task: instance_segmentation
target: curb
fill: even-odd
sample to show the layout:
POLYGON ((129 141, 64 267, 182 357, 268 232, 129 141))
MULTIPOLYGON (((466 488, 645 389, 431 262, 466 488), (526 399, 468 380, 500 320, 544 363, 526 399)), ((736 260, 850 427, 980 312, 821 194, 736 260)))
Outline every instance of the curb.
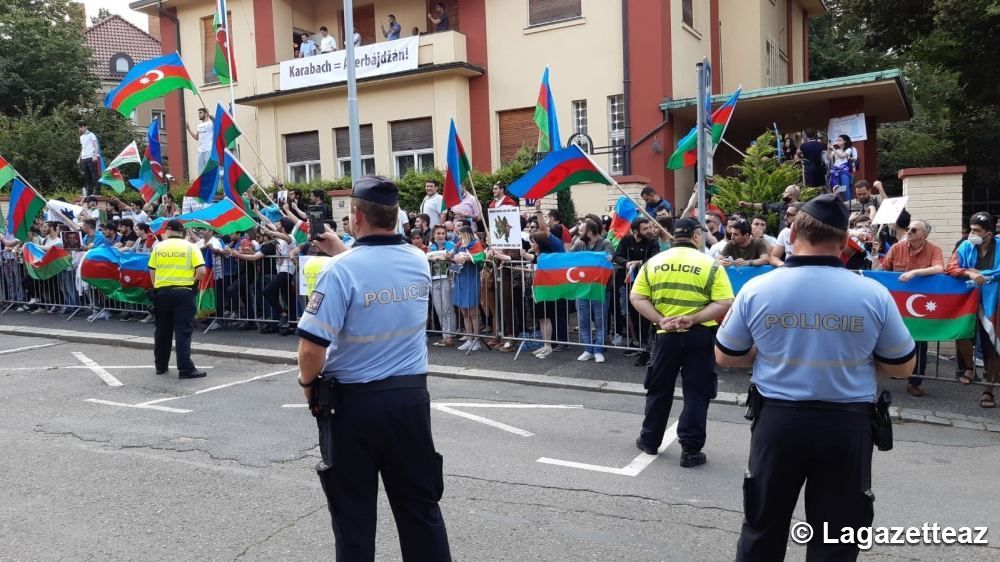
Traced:
MULTIPOLYGON (((428 375, 446 378, 510 383, 536 386, 637 396, 645 396, 645 390, 641 384, 511 372, 437 365, 428 365, 428 375)), ((888 410, 894 421, 902 423, 918 423, 1000 433, 1000 420, 954 413, 914 409, 903 409, 893 406, 888 410)), ((272 364, 297 364, 297 353, 285 351, 202 343, 192 343, 192 352, 216 357, 242 359, 272 364)), ((153 349, 154 339, 147 337, 53 329, 45 332, 44 336, 66 341, 99 345, 111 345, 140 349, 153 349)), ((710 403, 731 406, 745 406, 746 394, 720 392, 710 403)), ((38 337, 38 334, 25 334, 23 326, 0 325, 0 334, 38 337)), ((679 387, 674 394, 675 400, 682 400, 682 393, 679 387)))

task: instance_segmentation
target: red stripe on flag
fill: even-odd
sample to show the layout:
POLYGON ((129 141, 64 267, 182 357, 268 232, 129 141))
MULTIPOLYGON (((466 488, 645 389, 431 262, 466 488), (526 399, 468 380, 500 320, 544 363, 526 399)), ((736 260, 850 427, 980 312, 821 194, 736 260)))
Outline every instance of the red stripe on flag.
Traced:
POLYGON ((577 172, 586 171, 596 171, 588 158, 584 157, 577 157, 565 161, 556 165, 549 171, 525 194, 525 198, 532 199, 537 199, 549 194, 571 175, 577 172))
POLYGON ((118 282, 119 278, 119 272, 118 265, 111 262, 100 260, 84 259, 81 265, 81 277, 85 279, 104 279, 118 282))
POLYGON ((136 93, 146 89, 165 79, 172 78, 181 78, 190 81, 190 77, 183 66, 165 66, 153 69, 163 73, 163 76, 157 80, 152 80, 145 84, 141 83, 141 79, 149 75, 148 73, 141 78, 135 80, 127 84, 116 94, 111 103, 111 109, 117 109, 124 100, 136 93))
POLYGON ((613 269, 601 267, 573 267, 571 268, 566 268, 547 270, 536 270, 534 278, 534 282, 535 286, 559 286, 577 282, 606 284, 611 276, 613 269), (569 275, 572 269, 572 276, 569 275))
POLYGON ((972 291, 964 294, 928 294, 891 291, 891 294, 903 318, 922 318, 936 320, 952 320, 968 314, 975 314, 978 310, 979 304, 976 292, 972 291))

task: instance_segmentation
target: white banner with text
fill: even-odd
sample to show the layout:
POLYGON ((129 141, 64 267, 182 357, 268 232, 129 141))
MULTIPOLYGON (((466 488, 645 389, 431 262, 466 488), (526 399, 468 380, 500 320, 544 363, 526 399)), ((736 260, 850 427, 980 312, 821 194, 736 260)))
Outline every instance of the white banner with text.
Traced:
MULTIPOLYGON (((390 41, 355 47, 356 75, 358 79, 417 69, 418 57, 419 37, 408 37, 390 41)), ((339 50, 334 52, 280 62, 279 90, 288 90, 347 81, 346 58, 346 50, 339 50)))

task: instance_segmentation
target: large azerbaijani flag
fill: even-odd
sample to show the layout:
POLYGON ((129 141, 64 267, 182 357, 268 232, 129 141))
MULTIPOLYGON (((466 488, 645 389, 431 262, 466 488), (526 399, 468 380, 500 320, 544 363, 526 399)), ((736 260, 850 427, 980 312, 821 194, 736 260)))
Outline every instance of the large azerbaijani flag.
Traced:
POLYGON ((17 177, 17 173, 13 166, 9 164, 10 163, 0 155, 0 188, 17 177))
POLYGON ((115 192, 120 194, 124 192, 126 187, 125 179, 119 168, 123 165, 128 164, 141 164, 138 148, 136 142, 132 141, 107 167, 101 177, 98 181, 112 188, 115 192))
POLYGON ((149 255, 122 251, 114 247, 104 246, 87 251, 80 265, 80 276, 83 281, 99 290, 109 298, 123 302, 147 305, 151 303, 145 291, 153 289, 148 265, 149 255))
POLYGON ((215 231, 221 235, 225 235, 249 230, 255 227, 256 223, 244 210, 236 206, 230 199, 224 199, 200 210, 176 216, 171 219, 161 218, 154 220, 150 225, 152 232, 158 235, 165 231, 166 223, 170 220, 179 220, 188 228, 208 228, 215 231))
POLYGON ((534 278, 534 297, 537 302, 551 301, 562 299, 580 299, 596 301, 605 301, 606 286, 614 271, 607 252, 574 252, 546 253, 538 257, 534 278))
POLYGON ((972 338, 979 306, 979 290, 968 287, 965 281, 945 275, 915 277, 904 283, 899 281, 899 273, 889 272, 875 272, 863 271, 863 276, 874 279, 889 290, 914 340, 919 341, 942 341, 972 338))
POLYGON ((70 268, 72 264, 72 257, 60 246, 53 246, 47 249, 30 242, 23 245, 23 259, 27 273, 35 280, 46 280, 70 268))
POLYGON ((30 235, 30 229, 36 218, 45 205, 45 201, 36 191, 16 177, 12 183, 9 206, 7 216, 7 225, 6 232, 23 242, 27 242, 30 235))
POLYGON ((163 96, 175 90, 185 88, 198 93, 178 53, 169 54, 137 64, 126 75, 120 84, 106 95, 104 103, 105 107, 115 110, 124 116, 129 117, 134 109, 141 104, 163 96))
POLYGON ((562 147, 557 118, 556 107, 549 79, 549 69, 547 65, 543 74, 534 114, 534 119, 539 129, 539 134, 537 150, 542 153, 560 150, 562 147))
POLYGON ((226 0, 216 0, 216 9, 213 24, 215 28, 216 40, 213 67, 213 71, 219 79, 222 84, 229 84, 237 80, 235 62, 229 28, 230 19, 227 12, 226 0))
POLYGON ((459 204, 463 197, 462 185, 471 173, 471 166, 468 156, 460 139, 453 118, 450 124, 449 137, 447 147, 446 159, 447 167, 443 190, 442 211, 459 204))
MULTIPOLYGON (((695 165, 697 158, 697 127, 693 127, 679 142, 675 151, 668 160, 667 168, 674 170, 695 165)), ((742 91, 741 85, 725 103, 714 111, 711 115, 711 137, 713 150, 721 141, 742 91)))
POLYGON ((616 202, 612 216, 612 220, 606 239, 611 242, 612 246, 617 250, 620 241, 629 235, 631 231, 631 223, 639 215, 639 208, 631 198, 623 194, 616 202))
POLYGON ((549 153, 545 158, 507 188, 510 194, 520 198, 537 199, 577 184, 590 182, 611 185, 612 181, 577 145, 572 144, 567 148, 549 153))

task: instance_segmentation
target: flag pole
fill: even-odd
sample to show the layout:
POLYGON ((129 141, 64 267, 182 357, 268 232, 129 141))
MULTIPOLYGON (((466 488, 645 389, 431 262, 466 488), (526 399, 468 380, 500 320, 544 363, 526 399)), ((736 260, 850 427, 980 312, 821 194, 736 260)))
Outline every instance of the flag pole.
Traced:
POLYGON ((59 217, 61 221, 68 225, 72 229, 76 231, 80 231, 80 227, 63 214, 61 210, 55 207, 50 206, 48 200, 22 175, 20 173, 8 160, 8 164, 15 173, 18 178, 36 195, 45 202, 45 207, 51 211, 59 217))
POLYGON ((724 138, 721 138, 720 141, 736 152, 741 156, 746 159, 748 156, 747 154, 737 148, 724 138))
MULTIPOLYGON (((260 153, 254 148, 253 144, 248 142, 247 145, 258 159, 259 164, 263 167, 266 173, 270 176, 273 181, 278 181, 277 176, 269 169, 260 153)), ((203 107, 208 108, 209 106, 206 101, 202 97, 200 92, 196 91, 195 94, 200 101, 203 107)), ((230 111, 230 115, 239 130, 239 125, 236 121, 235 117, 230 111)), ((241 137, 242 135, 242 129, 240 129, 241 137)))
POLYGON ((615 188, 632 201, 636 206, 638 211, 655 225, 656 228, 672 237, 672 233, 670 233, 651 215, 644 209, 644 203, 640 204, 621 186, 600 167, 592 158, 589 154, 581 149, 576 145, 572 145, 577 147, 580 153, 584 155, 599 172, 609 181, 611 186, 615 188))

